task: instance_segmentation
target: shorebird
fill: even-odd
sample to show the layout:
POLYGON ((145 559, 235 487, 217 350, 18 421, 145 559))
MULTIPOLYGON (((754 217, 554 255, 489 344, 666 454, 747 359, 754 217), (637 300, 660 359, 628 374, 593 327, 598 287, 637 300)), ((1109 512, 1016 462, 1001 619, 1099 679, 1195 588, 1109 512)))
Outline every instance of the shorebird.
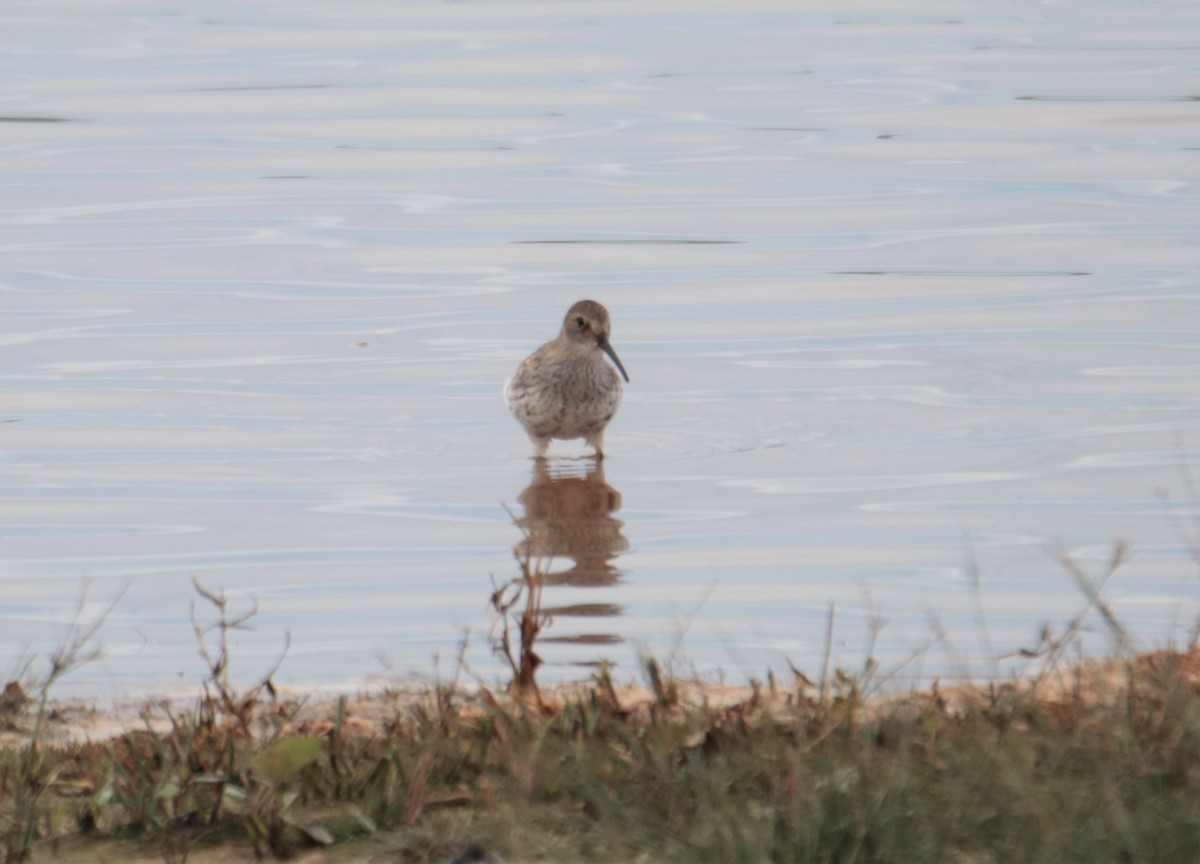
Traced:
POLYGON ((543 458, 552 439, 567 440, 583 437, 594 450, 597 459, 603 459, 603 437, 605 428, 618 409, 622 396, 622 385, 615 369, 605 362, 602 354, 607 354, 628 383, 628 375, 609 342, 610 320, 606 308, 595 301, 583 300, 574 304, 566 314, 558 337, 544 345, 523 361, 505 387, 507 405, 534 443, 536 458, 543 458))

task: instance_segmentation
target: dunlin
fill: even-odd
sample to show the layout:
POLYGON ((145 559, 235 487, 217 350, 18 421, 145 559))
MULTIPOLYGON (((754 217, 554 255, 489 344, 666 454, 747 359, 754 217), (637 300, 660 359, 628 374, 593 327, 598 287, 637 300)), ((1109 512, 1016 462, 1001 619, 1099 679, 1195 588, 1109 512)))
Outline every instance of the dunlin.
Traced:
POLYGON ((622 396, 622 385, 615 369, 604 361, 603 353, 608 355, 628 383, 628 375, 609 342, 610 320, 606 308, 595 301, 585 300, 574 304, 567 313, 559 337, 544 345, 523 361, 505 387, 507 405, 533 441, 537 458, 543 458, 552 439, 564 440, 582 438, 595 450, 597 459, 603 459, 603 437, 605 428, 618 409, 622 396))

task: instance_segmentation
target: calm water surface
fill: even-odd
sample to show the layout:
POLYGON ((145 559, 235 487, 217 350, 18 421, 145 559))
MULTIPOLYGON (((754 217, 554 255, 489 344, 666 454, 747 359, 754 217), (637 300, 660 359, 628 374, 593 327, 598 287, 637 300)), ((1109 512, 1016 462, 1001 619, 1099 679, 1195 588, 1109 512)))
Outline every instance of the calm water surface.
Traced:
MULTIPOLYGON (((210 4, 203 13, 135 3, 10 0, 0 14, 0 675, 43 660, 63 634, 86 582, 85 620, 116 600, 100 633, 104 656, 72 677, 76 692, 125 694, 192 684, 202 676, 189 620, 194 581, 260 607, 255 630, 237 635, 239 674, 261 672, 292 634, 279 682, 338 685, 453 670, 461 642, 470 671, 492 681, 505 672, 490 650, 489 594, 518 573, 513 553, 550 559, 544 678, 576 678, 601 659, 632 679, 643 650, 689 671, 737 680, 794 665, 819 673, 830 606, 836 608, 833 663, 856 669, 869 650, 903 677, 1019 670, 1045 623, 1061 633, 1086 604, 1058 559, 1065 551, 1098 580, 1117 539, 1133 546, 1104 593, 1141 648, 1186 641, 1199 614, 1197 493, 1183 472, 1200 464, 1200 82, 1195 5, 1169 2, 866 3, 807 9, 793 0, 604 2, 210 4), (550 469, 538 472, 499 391, 520 358, 554 335, 567 305, 587 296, 607 304, 632 385, 610 432, 603 474, 589 473, 579 444, 557 444, 550 469)), ((1084 622, 1092 649, 1109 645, 1094 614, 1084 622)))

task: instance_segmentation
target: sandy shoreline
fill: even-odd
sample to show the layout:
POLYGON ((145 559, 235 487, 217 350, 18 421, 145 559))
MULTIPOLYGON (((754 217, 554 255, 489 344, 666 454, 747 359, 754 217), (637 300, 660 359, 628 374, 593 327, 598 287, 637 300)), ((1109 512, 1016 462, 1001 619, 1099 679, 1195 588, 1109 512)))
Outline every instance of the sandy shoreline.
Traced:
MULTIPOLYGON (((345 727, 366 735, 421 705, 450 697, 460 712, 482 711, 499 702, 511 707, 521 703, 544 714, 554 714, 566 704, 599 692, 633 718, 664 702, 651 686, 633 685, 606 687, 591 680, 543 687, 538 694, 514 695, 480 685, 452 685, 416 682, 383 685, 343 692, 293 687, 279 688, 276 699, 257 702, 256 709, 282 718, 291 732, 322 735, 341 713, 345 727)), ((1170 663, 1185 686, 1200 691, 1200 647, 1183 652, 1159 651, 1143 654, 1131 660, 1109 659, 1064 665, 1059 671, 1028 679, 986 680, 971 684, 933 682, 930 686, 910 689, 880 688, 865 701, 884 707, 907 701, 935 700, 950 710, 982 698, 999 687, 1050 701, 1084 698, 1095 700, 1114 698, 1144 674, 1157 674, 1170 663)), ((171 717, 185 717, 200 711, 203 695, 183 691, 107 700, 100 698, 49 699, 41 740, 46 747, 106 742, 132 731, 166 732, 171 728, 171 717)), ((673 700, 680 706, 723 710, 741 706, 787 711, 798 701, 820 698, 820 686, 798 675, 789 687, 777 683, 732 685, 680 680, 669 681, 673 700)), ((0 703, 0 749, 18 748, 28 743, 37 707, 32 699, 18 703, 9 684, 10 697, 0 703)))

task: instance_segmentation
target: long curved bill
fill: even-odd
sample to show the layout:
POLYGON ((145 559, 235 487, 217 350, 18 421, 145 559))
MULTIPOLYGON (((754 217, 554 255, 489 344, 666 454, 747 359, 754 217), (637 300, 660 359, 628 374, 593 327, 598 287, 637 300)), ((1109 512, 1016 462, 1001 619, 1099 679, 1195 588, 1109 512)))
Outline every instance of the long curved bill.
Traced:
POLYGON ((627 383, 631 382, 620 360, 608 340, 606 335, 602 334, 596 339, 599 346, 612 360, 627 383))

